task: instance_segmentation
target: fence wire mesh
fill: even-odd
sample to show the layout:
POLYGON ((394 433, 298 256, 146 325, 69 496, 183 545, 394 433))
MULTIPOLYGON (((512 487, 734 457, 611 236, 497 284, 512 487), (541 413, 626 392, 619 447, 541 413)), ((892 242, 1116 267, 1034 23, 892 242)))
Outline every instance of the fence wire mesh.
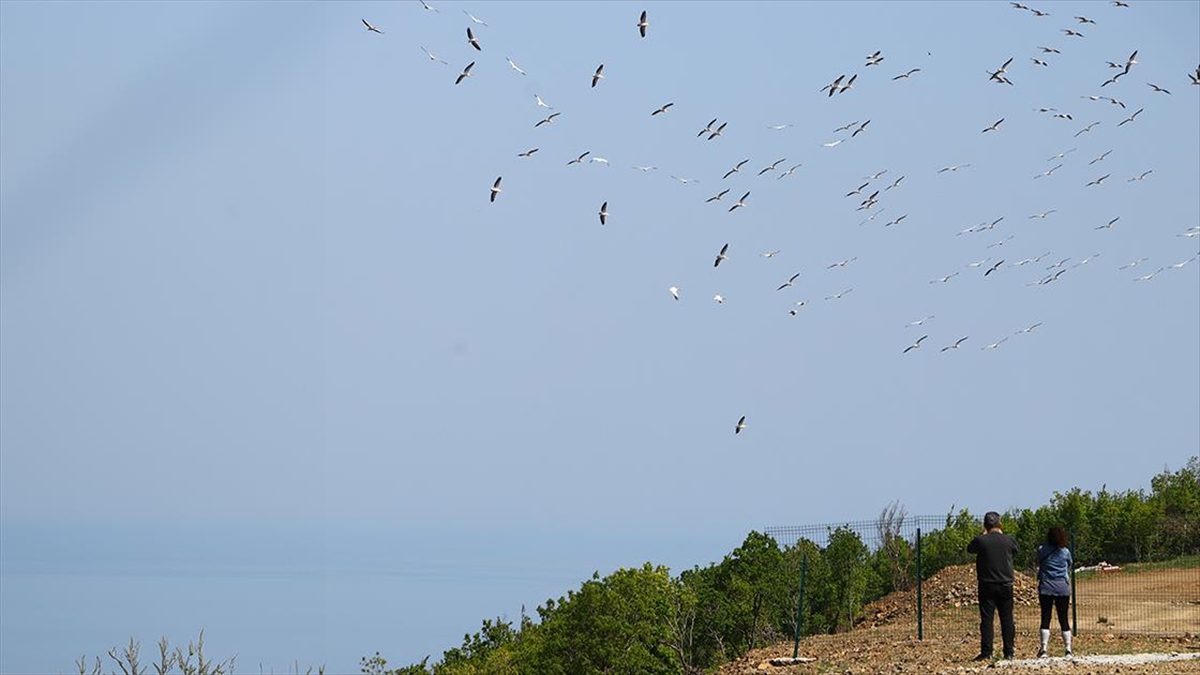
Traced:
MULTIPOLYGON (((982 531, 981 523, 965 511, 947 516, 910 516, 897 507, 888 507, 878 519, 814 525, 769 527, 763 530, 790 554, 805 560, 806 574, 801 624, 803 635, 868 627, 916 637, 955 640, 978 640, 979 618, 973 554, 966 552, 967 543, 982 531)), ((1192 555, 1157 561, 1126 561, 1117 556, 1106 560, 1103 542, 1090 541, 1081 535, 1072 537, 1072 548, 1088 557, 1075 556, 1076 575, 1071 615, 1074 631, 1160 635, 1200 633, 1200 556, 1192 555)), ((1014 618, 1020 630, 1037 630, 1040 620, 1036 573, 1036 549, 1047 533, 1018 530, 1014 522, 1005 531, 1017 539, 1020 550, 1014 560, 1014 618)), ((1052 619, 1051 629, 1058 630, 1057 621, 1052 619)))

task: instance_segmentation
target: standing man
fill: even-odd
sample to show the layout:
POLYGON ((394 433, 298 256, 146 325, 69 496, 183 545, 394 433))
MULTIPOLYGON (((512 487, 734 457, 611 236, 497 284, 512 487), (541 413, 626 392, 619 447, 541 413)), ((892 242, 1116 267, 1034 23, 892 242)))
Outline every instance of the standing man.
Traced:
POLYGON ((1004 658, 1013 659, 1015 631, 1013 616, 1013 555, 1019 550, 1015 540, 1000 529, 1000 513, 992 511, 984 515, 984 533, 975 537, 967 546, 967 551, 976 555, 976 565, 980 619, 980 653, 974 661, 987 661, 993 658, 994 631, 993 626, 994 612, 999 611, 1004 658))

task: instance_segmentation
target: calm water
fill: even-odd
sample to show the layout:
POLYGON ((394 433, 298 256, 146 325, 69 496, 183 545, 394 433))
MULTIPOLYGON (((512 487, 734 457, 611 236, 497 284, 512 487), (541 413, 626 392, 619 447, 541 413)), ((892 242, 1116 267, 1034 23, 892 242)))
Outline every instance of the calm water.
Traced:
POLYGON ((81 653, 92 657, 135 636, 149 658, 160 635, 182 644, 204 627, 207 650, 216 658, 237 654, 236 673, 284 673, 324 664, 330 674, 358 672, 359 657, 380 651, 396 666, 459 644, 465 631, 475 632, 484 617, 518 618, 522 603, 532 615, 537 604, 577 586, 593 572, 652 561, 677 566, 708 563, 735 547, 744 533, 712 533, 697 537, 543 532, 437 532, 369 530, 215 529, 37 527, 6 524, 0 532, 0 673, 15 675, 69 674, 81 653))

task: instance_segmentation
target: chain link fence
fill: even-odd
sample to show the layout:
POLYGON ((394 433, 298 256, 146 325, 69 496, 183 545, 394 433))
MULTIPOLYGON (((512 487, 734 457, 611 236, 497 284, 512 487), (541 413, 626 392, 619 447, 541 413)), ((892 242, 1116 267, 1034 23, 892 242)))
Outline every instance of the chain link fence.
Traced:
MULTIPOLYGON (((966 552, 967 543, 982 531, 981 523, 965 511, 947 516, 910 516, 893 503, 876 520, 797 526, 769 527, 764 529, 787 553, 800 559, 796 598, 798 635, 811 635, 864 627, 895 632, 898 636, 971 641, 978 640, 979 618, 973 555, 966 552)), ((1088 551, 1088 559, 1076 558, 1073 583, 1072 620, 1074 632, 1131 633, 1151 635, 1200 634, 1200 556, 1185 556, 1154 562, 1116 562, 1102 558, 1104 545, 1072 537, 1071 549, 1088 551)), ((1047 533, 1016 531, 1016 523, 1006 523, 1005 531, 1017 539, 1021 550, 1015 558, 1014 614, 1019 630, 1036 629, 1040 622, 1036 575, 1036 548, 1047 533)))

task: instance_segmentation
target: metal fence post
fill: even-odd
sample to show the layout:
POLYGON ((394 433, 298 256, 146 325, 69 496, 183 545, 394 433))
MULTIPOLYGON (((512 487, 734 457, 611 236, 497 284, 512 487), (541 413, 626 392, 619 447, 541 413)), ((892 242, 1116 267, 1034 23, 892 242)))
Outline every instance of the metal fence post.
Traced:
POLYGON ((799 591, 796 614, 796 625, 793 655, 793 659, 798 658, 799 643, 802 631, 802 622, 805 586, 805 581, 807 565, 807 554, 801 553, 801 567, 800 574, 799 591))
POLYGON ((923 640, 923 603, 922 588, 923 572, 922 568, 921 529, 918 527, 916 531, 916 577, 917 587, 916 592, 917 596, 917 635, 919 641, 923 640))
POLYGON ((1077 600, 1076 589, 1077 587, 1075 575, 1075 538, 1073 532, 1070 537, 1070 547, 1072 562, 1070 572, 1071 597, 1072 619, 1072 633, 1078 635, 1077 606, 1077 600))

